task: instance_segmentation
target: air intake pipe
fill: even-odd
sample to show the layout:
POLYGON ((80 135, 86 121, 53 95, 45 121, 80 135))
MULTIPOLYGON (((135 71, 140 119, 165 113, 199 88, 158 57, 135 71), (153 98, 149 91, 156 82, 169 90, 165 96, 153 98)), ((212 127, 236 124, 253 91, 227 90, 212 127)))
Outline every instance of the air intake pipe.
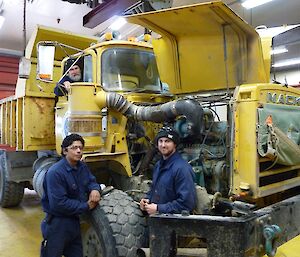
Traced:
POLYGON ((154 106, 138 106, 126 100, 125 97, 117 93, 111 92, 106 92, 102 91, 97 93, 96 102, 100 108, 107 107, 115 110, 120 112, 124 115, 129 118, 133 118, 139 121, 150 121, 158 123, 162 122, 171 121, 175 120, 176 117, 183 116, 185 117, 185 127, 187 131, 189 136, 196 135, 202 132, 203 110, 201 106, 197 101, 190 99, 182 100, 184 99, 177 100, 154 106))

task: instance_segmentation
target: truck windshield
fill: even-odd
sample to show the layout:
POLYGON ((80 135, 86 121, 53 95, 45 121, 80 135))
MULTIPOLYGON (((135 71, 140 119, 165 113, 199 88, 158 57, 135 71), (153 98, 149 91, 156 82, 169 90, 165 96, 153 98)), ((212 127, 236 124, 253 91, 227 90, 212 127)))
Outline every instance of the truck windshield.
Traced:
POLYGON ((115 48, 111 49, 108 49, 102 54, 101 63, 102 84, 105 90, 110 91, 135 92, 153 92, 157 93, 161 92, 162 86, 159 77, 154 53, 149 51, 125 48, 115 48))

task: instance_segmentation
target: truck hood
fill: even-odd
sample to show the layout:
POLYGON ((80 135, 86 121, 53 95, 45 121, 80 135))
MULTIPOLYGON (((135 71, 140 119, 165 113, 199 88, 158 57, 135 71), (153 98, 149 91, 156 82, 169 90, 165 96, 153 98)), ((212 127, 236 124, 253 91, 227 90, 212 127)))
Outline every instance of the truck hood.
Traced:
POLYGON ((171 92, 177 94, 194 93, 204 91, 221 90, 233 88, 241 84, 250 83, 257 83, 268 82, 269 76, 265 70, 260 39, 256 31, 238 16, 228 7, 223 3, 218 1, 162 10, 148 13, 135 15, 127 17, 128 21, 146 27, 162 36, 152 41, 157 60, 158 67, 162 81, 168 83, 171 92))

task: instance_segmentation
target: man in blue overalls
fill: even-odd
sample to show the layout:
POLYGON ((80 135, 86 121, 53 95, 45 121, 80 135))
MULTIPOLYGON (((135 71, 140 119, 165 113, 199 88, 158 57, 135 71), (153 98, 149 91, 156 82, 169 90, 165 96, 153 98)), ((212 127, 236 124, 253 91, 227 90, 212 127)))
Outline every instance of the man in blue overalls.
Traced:
POLYGON ((63 255, 66 257, 83 257, 83 253, 81 236, 79 215, 95 208, 100 200, 100 186, 96 182, 95 178, 91 173, 86 164, 80 161, 82 156, 84 144, 84 139, 79 135, 75 134, 71 134, 64 139, 61 146, 63 158, 49 169, 46 175, 43 183, 44 193, 42 199, 42 203, 43 209, 46 214, 46 218, 42 221, 41 226, 42 234, 44 239, 41 248, 41 257, 60 257, 63 255))
POLYGON ((191 212, 194 208, 196 203, 196 194, 194 182, 194 178, 195 176, 192 168, 181 156, 176 150, 176 148, 180 141, 178 133, 171 127, 163 127, 158 133, 156 137, 156 142, 158 149, 162 156, 162 157, 156 164, 153 171, 153 179, 150 191, 147 194, 145 198, 141 199, 140 204, 141 210, 145 211, 149 214, 160 213, 180 213, 183 211, 187 211, 191 212))

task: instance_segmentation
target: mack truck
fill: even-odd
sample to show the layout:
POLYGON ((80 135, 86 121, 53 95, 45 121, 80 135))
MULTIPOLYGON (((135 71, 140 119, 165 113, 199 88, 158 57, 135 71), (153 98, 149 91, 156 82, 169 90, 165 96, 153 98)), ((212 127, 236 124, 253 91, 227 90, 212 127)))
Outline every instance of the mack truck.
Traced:
MULTIPOLYGON (((300 40, 286 35, 278 40, 261 39, 255 30, 238 16, 222 2, 216 1, 128 16, 128 21, 138 24, 156 33, 156 37, 149 41, 100 40, 95 37, 82 36, 41 26, 34 32, 27 46, 25 55, 20 64, 20 71, 15 95, 1 100, 0 203, 3 208, 17 206, 22 200, 25 188, 35 189, 39 196, 43 194, 43 179, 49 167, 60 159, 60 146, 64 137, 73 132, 83 136, 86 142, 83 158, 99 182, 106 185, 99 205, 90 214, 82 217, 82 232, 85 257, 180 256, 237 257, 248 256, 275 256, 277 247, 300 241, 300 157, 300 91, 284 84, 270 82, 271 47, 282 44, 282 39, 290 39, 294 46, 300 40), (153 165, 159 157, 154 141, 155 134, 165 124, 174 126, 182 140, 177 149, 193 168, 196 177, 197 205, 193 213, 169 214, 156 214, 146 218, 138 207, 138 200, 150 189, 153 165), (69 58, 81 65, 83 81, 73 83, 70 92, 60 97, 55 97, 53 91, 56 84, 70 69, 67 65, 69 58)), ((296 27, 294 35, 300 35, 296 27)))

